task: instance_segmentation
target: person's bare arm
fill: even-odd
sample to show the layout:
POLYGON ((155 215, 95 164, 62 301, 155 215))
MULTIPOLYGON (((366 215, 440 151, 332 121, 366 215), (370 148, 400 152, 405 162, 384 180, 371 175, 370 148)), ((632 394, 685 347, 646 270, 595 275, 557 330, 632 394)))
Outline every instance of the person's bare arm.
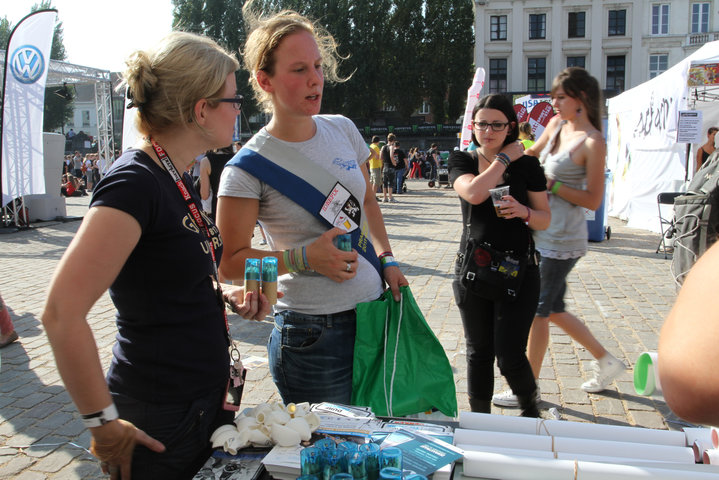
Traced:
POLYGON ((706 252, 693 267, 681 289, 677 298, 661 330, 658 351, 658 367, 664 398, 672 410, 680 417, 691 422, 719 426, 719 410, 716 405, 719 400, 719 319, 719 307, 716 300, 716 284, 719 277, 719 242, 706 252))

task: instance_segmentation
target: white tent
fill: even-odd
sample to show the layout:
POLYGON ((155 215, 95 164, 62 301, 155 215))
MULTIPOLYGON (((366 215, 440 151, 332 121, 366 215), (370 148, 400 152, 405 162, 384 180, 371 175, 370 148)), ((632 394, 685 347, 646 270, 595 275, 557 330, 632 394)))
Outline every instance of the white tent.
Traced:
MULTIPOLYGON (((688 110, 701 110, 703 114, 703 133, 712 125, 719 125, 719 104, 701 100, 709 97, 699 95, 699 90, 712 87, 688 87, 688 72, 691 61, 704 61, 708 63, 719 56, 719 40, 707 44, 662 74, 636 87, 608 100, 607 151, 607 167, 613 172, 608 214, 628 221, 628 226, 660 232, 657 208, 657 195, 662 192, 680 191, 687 175, 686 152, 687 144, 676 142, 679 111, 688 110)), ((695 153, 701 144, 692 145, 688 170, 689 179, 693 174, 695 153)))

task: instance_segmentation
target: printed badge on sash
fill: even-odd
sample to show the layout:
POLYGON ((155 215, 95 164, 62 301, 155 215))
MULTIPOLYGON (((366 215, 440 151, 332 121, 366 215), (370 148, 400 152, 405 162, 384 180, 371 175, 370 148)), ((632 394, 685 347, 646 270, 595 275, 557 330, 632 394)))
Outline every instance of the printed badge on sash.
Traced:
POLYGON ((358 228, 361 221, 361 204, 341 183, 337 182, 328 196, 320 210, 320 215, 335 227, 341 227, 350 232, 358 228))

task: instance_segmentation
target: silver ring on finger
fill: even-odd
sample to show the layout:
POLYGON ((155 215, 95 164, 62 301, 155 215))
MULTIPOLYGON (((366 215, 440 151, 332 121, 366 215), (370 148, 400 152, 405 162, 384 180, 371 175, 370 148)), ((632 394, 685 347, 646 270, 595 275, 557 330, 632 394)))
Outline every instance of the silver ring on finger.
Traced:
POLYGON ((352 271, 351 268, 351 263, 347 262, 346 265, 346 272, 348 272, 348 273, 352 271))

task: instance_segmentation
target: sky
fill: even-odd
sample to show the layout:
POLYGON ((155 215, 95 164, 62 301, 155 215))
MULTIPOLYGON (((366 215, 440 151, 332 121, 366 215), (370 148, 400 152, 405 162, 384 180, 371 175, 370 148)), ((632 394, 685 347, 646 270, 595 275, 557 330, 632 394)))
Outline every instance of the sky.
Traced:
MULTIPOLYGON (((171 30, 172 20, 172 4, 170 0, 52 0, 52 5, 58 12, 58 21, 62 22, 64 44, 67 57, 66 62, 94 68, 113 71, 124 71, 124 59, 135 50, 150 47, 171 30)), ((7 17, 13 27, 25 16, 29 14, 33 5, 39 4, 41 0, 0 0, 0 17, 7 17)), ((5 44, 0 49, 6 49, 5 44)))

